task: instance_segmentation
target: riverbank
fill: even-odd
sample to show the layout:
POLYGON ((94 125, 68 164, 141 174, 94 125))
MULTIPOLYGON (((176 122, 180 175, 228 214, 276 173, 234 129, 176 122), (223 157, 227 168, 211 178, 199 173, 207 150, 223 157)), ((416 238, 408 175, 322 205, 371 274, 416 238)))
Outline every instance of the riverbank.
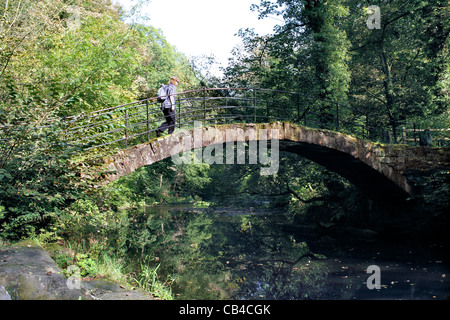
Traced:
POLYGON ((67 278, 47 251, 34 241, 24 241, 14 244, 6 244, 0 245, 0 300, 153 300, 154 298, 151 294, 137 289, 125 284, 118 283, 106 277, 101 277, 92 279, 88 278, 83 279, 74 277, 67 278))

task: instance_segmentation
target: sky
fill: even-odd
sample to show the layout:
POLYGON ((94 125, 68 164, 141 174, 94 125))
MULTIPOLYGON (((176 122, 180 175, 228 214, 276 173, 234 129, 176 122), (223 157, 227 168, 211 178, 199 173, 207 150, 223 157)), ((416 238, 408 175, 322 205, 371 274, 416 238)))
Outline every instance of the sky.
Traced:
MULTIPOLYGON (((256 33, 263 35, 273 33, 274 25, 282 23, 274 18, 267 18, 258 20, 258 13, 250 10, 251 3, 259 4, 259 0, 151 0, 145 2, 140 10, 140 14, 149 20, 145 23, 162 30, 167 41, 179 51, 188 56, 214 55, 218 63, 225 66, 233 48, 241 42, 239 37, 234 35, 241 29, 254 28, 256 33)), ((137 2, 132 0, 114 0, 127 9, 137 2)))

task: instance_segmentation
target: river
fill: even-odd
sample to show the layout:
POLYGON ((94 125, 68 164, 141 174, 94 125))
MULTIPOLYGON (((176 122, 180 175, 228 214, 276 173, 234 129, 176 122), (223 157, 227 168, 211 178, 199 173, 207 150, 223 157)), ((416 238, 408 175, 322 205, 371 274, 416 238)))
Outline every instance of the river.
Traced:
POLYGON ((143 239, 142 232, 147 234, 140 254, 150 266, 157 267, 161 280, 171 287, 175 299, 189 299, 210 300, 221 299, 320 300, 361 300, 385 299, 449 300, 450 294, 448 249, 444 244, 422 241, 412 243, 407 239, 381 240, 363 232, 333 237, 312 232, 306 227, 293 226, 288 215, 281 211, 268 211, 249 208, 244 210, 227 208, 215 209, 196 209, 189 205, 176 204, 145 208, 140 219, 145 223, 145 229, 140 229, 133 239, 143 239), (377 270, 367 273, 369 266, 376 266, 377 270))

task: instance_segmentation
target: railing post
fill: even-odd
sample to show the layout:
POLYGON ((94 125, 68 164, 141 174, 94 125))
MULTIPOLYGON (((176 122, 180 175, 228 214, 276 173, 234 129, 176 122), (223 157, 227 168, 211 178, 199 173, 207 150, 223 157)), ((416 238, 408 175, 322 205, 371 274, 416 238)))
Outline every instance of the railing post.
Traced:
POLYGON ((146 101, 146 119, 147 135, 148 138, 147 139, 148 141, 150 140, 150 136, 149 119, 149 107, 148 98, 146 101))
POLYGON ((402 125, 402 143, 404 144, 408 144, 408 137, 406 131, 406 123, 403 127, 402 125))
POLYGON ((336 131, 339 131, 339 103, 336 102, 336 131))
POLYGON ((416 131, 416 124, 414 121, 413 126, 413 130, 414 142, 414 146, 417 146, 417 142, 416 131))
POLYGON ((365 139, 365 126, 363 125, 361 126, 362 130, 362 139, 365 139))
POLYGON ((397 121, 396 119, 395 119, 392 121, 393 125, 393 143, 397 143, 397 127, 398 129, 397 124, 398 126, 397 121))
POLYGON ((125 136, 126 146, 128 146, 128 129, 127 131, 128 127, 128 116, 127 114, 128 108, 125 108, 125 136))
POLYGON ((226 119, 229 113, 228 106, 228 96, 226 96, 225 99, 225 111, 224 109, 225 113, 225 123, 227 123, 227 119, 226 119))
POLYGON ((307 127, 307 116, 308 112, 307 111, 309 110, 305 109, 304 114, 304 126, 307 127))
POLYGON ((180 98, 177 99, 178 105, 178 126, 180 130, 181 128, 181 103, 180 98))
POLYGON ((254 123, 257 123, 257 117, 256 102, 256 89, 253 89, 253 99, 254 115, 254 123))
POLYGON ((365 125, 366 129, 365 127, 366 131, 366 139, 369 140, 370 136, 369 121, 369 115, 370 114, 366 113, 366 123, 365 125))
POLYGON ((203 106, 204 110, 203 119, 203 124, 205 127, 206 123, 206 87, 204 87, 203 90, 203 106))

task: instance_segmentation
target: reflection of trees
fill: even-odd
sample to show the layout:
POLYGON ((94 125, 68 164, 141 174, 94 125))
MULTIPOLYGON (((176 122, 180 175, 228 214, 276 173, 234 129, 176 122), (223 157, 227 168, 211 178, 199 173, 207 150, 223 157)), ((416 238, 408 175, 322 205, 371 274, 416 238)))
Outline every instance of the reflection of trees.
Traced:
POLYGON ((147 258, 152 256, 155 266, 160 264, 161 280, 164 276, 175 279, 172 288, 175 293, 179 293, 182 299, 302 299, 315 299, 326 298, 329 268, 310 251, 306 243, 294 241, 293 237, 282 232, 281 225, 286 217, 274 214, 227 216, 206 212, 197 213, 192 211, 173 214, 143 216, 133 218, 136 222, 134 232, 129 232, 128 236, 135 244, 148 242, 149 244, 134 251, 140 255, 142 250, 147 258))
POLYGON ((236 221, 230 225, 234 230, 235 239, 231 246, 236 253, 242 252, 233 262, 232 268, 239 284, 239 290, 234 294, 236 298, 256 299, 260 298, 269 299, 301 299, 310 297, 324 285, 327 275, 327 271, 323 263, 316 261, 315 257, 304 242, 298 243, 291 237, 283 233, 281 229, 279 216, 268 215, 266 216, 246 216, 236 217, 236 221), (251 228, 242 228, 246 226, 251 225, 251 228))
POLYGON ((212 229, 213 221, 207 213, 183 212, 171 214, 164 213, 146 214, 142 210, 132 213, 127 238, 128 252, 138 260, 145 258, 156 266, 160 264, 160 278, 174 278, 173 288, 174 292, 183 292, 182 299, 222 299, 227 298, 226 282, 231 278, 230 273, 224 270, 222 263, 218 261, 217 252, 212 252, 208 249, 213 241, 217 240, 221 235, 215 235, 212 229))

